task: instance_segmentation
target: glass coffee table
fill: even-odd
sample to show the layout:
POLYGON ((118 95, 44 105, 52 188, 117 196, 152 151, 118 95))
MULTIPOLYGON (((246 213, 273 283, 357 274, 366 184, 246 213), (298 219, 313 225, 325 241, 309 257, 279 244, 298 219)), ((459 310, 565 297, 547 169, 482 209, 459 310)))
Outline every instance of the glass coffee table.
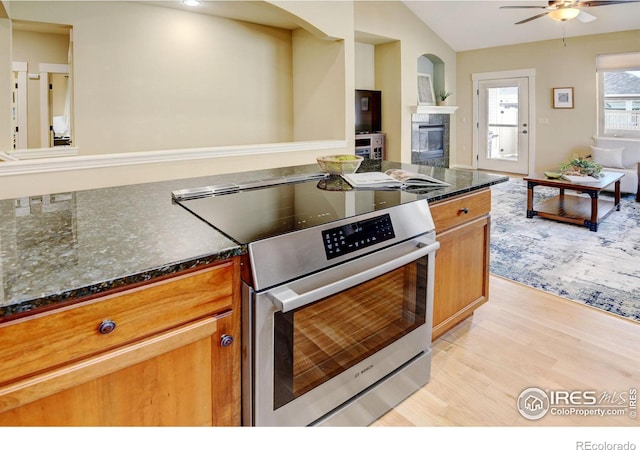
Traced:
POLYGON ((592 231, 597 232, 599 224, 613 212, 620 209, 620 181, 625 174, 609 172, 603 172, 603 177, 588 183, 573 182, 562 179, 550 179, 543 175, 536 175, 523 178, 527 183, 527 219, 537 216, 563 222, 586 226, 592 231), (559 189, 559 194, 551 198, 542 201, 534 207, 534 190, 535 186, 545 186, 559 189), (602 190, 614 183, 614 201, 601 198, 600 194, 602 190), (588 194, 589 198, 573 194, 565 195, 565 190, 588 194))

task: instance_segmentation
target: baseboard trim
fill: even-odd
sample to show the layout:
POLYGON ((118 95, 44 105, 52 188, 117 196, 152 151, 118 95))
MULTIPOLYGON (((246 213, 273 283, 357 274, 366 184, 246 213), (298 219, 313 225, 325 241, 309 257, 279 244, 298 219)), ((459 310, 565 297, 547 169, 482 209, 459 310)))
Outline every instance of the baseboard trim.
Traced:
POLYGON ((455 169, 464 169, 473 170, 473 166, 472 165, 460 164, 453 164, 449 167, 455 169))

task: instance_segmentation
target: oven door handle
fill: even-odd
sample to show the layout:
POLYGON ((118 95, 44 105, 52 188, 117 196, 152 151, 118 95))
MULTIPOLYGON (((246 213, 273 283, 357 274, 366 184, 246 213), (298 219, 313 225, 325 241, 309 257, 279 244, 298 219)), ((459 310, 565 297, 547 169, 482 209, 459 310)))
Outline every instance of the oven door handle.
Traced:
POLYGON ((319 300, 372 279, 410 263, 437 250, 440 246, 439 242, 431 242, 427 243, 417 239, 417 249, 399 257, 358 273, 309 291, 301 293, 296 292, 290 287, 286 285, 275 288, 267 293, 276 308, 283 313, 289 312, 319 300))

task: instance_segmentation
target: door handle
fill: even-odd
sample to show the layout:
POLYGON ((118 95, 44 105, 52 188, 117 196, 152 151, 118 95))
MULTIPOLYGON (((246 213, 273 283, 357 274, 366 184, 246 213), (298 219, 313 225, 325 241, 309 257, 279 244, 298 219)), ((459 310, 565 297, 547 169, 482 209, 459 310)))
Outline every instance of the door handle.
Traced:
POLYGON ((424 245, 419 241, 417 247, 409 253, 397 258, 351 276, 337 280, 331 283, 309 291, 303 292, 296 292, 293 285, 278 286, 269 291, 268 295, 274 306, 280 311, 285 313, 304 306, 318 300, 354 286, 396 269, 413 261, 434 252, 439 249, 440 243, 438 241, 424 245))
POLYGON ((521 131, 522 134, 528 134, 528 131, 526 130, 521 131))

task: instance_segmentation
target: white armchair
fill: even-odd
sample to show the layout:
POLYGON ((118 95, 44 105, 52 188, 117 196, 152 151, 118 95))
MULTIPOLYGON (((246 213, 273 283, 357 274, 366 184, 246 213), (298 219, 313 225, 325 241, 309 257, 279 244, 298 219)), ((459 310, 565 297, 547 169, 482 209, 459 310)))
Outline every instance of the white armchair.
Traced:
POLYGON ((594 138, 594 144, 591 148, 591 156, 594 161, 603 166, 603 171, 622 173, 626 174, 621 181, 621 192, 626 193, 633 193, 636 197, 636 201, 640 201, 640 140, 615 138, 594 138))

